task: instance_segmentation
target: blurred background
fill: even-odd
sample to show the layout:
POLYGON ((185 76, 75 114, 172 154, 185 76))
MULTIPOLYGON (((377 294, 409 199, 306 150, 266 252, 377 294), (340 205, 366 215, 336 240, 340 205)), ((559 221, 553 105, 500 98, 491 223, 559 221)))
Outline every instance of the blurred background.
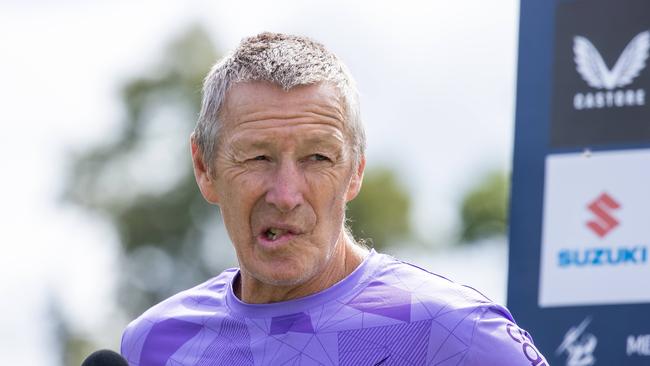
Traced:
POLYGON ((217 209, 203 202, 191 172, 188 141, 199 108, 201 81, 212 64, 245 37, 265 30, 310 35, 342 57, 357 80, 368 138, 367 169, 362 193, 348 208, 355 236, 369 239, 374 247, 476 288, 500 304, 506 302, 508 190, 513 138, 518 12, 518 1, 452 1, 255 1, 145 0, 141 1, 57 0, 0 1, 0 165, 2 169, 0 227, 2 231, 0 265, 0 352, 5 365, 77 365, 95 348, 119 349, 121 332, 128 322, 155 303, 237 264, 217 209))

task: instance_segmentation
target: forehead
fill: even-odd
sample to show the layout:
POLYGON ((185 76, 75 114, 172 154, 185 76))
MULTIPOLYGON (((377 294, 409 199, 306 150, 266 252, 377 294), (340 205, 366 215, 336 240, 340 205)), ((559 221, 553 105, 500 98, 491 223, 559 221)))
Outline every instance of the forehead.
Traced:
POLYGON ((225 98, 221 116, 221 120, 225 129, 229 130, 265 128, 306 124, 328 126, 343 130, 346 126, 346 122, 343 100, 335 87, 329 84, 323 83, 295 87, 287 91, 269 82, 244 82, 233 85, 229 90, 225 98))

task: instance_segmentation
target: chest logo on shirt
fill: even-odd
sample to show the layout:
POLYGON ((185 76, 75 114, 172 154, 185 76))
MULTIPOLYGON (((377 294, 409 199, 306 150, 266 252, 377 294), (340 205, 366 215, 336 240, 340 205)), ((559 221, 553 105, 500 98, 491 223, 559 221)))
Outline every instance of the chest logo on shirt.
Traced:
POLYGON ((512 340, 517 343, 521 344, 523 353, 527 360, 529 360, 531 366, 548 366, 547 362, 532 344, 532 340, 528 333, 513 324, 509 323, 506 327, 506 331, 512 340))

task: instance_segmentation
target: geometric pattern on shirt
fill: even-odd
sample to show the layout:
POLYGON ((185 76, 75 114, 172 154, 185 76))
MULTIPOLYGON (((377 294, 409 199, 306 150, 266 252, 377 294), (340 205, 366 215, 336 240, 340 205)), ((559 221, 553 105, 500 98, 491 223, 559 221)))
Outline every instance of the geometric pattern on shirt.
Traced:
POLYGON ((151 366, 164 366, 171 355, 175 352, 185 343, 196 335, 201 329, 201 325, 173 318, 168 318, 153 325, 143 344, 142 350, 140 357, 139 364, 151 366))
POLYGON ((338 333, 339 364, 348 366, 359 365, 403 365, 424 366, 426 361, 426 350, 429 339, 431 320, 386 326, 344 331, 338 333))
POLYGON ((427 365, 451 366, 460 364, 468 352, 475 325, 480 316, 479 315, 484 309, 480 307, 462 306, 457 306, 450 308, 443 306, 437 312, 430 315, 432 319, 432 324, 427 355, 427 365))
MULTIPOLYGON (((212 336, 205 340, 201 357, 197 365, 277 365, 282 364, 297 365, 376 364, 383 365, 400 364, 452 366, 460 364, 468 351, 471 334, 481 307, 467 306, 454 302, 453 308, 440 301, 440 294, 425 281, 420 284, 411 280, 405 283, 394 273, 383 273, 384 278, 403 288, 375 280, 365 285, 363 290, 350 298, 338 300, 334 299, 324 305, 302 312, 271 318, 238 318, 221 318, 214 323, 223 323, 215 338, 215 327, 209 327, 212 336)), ((184 303, 183 305, 205 305, 206 299, 196 299, 193 304, 184 303)), ((169 365, 176 365, 174 358, 169 358, 169 365)), ((197 342, 195 337, 190 343, 197 342)))
POLYGON ((315 333, 312 325, 310 316, 304 312, 295 313, 281 316, 273 317, 271 321, 270 331, 269 334, 274 335, 284 334, 290 331, 304 333, 315 333))
POLYGON ((236 366, 246 366, 253 365, 253 358, 250 346, 250 339, 247 325, 243 322, 226 317, 223 321, 215 339, 212 342, 205 350, 196 365, 197 366, 227 365, 236 366))
POLYGON ((394 286, 392 286, 380 281, 373 281, 360 293, 350 300, 347 305, 362 311, 392 318, 406 322, 410 322, 411 308, 411 293, 394 286))

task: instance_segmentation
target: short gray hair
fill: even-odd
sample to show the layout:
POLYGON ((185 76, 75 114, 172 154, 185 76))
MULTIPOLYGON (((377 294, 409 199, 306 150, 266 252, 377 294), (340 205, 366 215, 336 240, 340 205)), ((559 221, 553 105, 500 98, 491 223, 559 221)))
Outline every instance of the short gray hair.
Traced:
POLYGON ((286 90, 297 86, 321 83, 328 83, 336 87, 342 98, 347 118, 345 125, 346 131, 351 140, 353 152, 358 163, 360 158, 365 152, 366 141, 364 128, 361 122, 357 88, 346 66, 332 53, 321 44, 306 37, 265 32, 252 37, 243 39, 238 48, 214 65, 204 80, 202 105, 193 137, 208 168, 212 173, 221 124, 219 116, 227 92, 232 85, 242 82, 257 81, 268 81, 286 90))

